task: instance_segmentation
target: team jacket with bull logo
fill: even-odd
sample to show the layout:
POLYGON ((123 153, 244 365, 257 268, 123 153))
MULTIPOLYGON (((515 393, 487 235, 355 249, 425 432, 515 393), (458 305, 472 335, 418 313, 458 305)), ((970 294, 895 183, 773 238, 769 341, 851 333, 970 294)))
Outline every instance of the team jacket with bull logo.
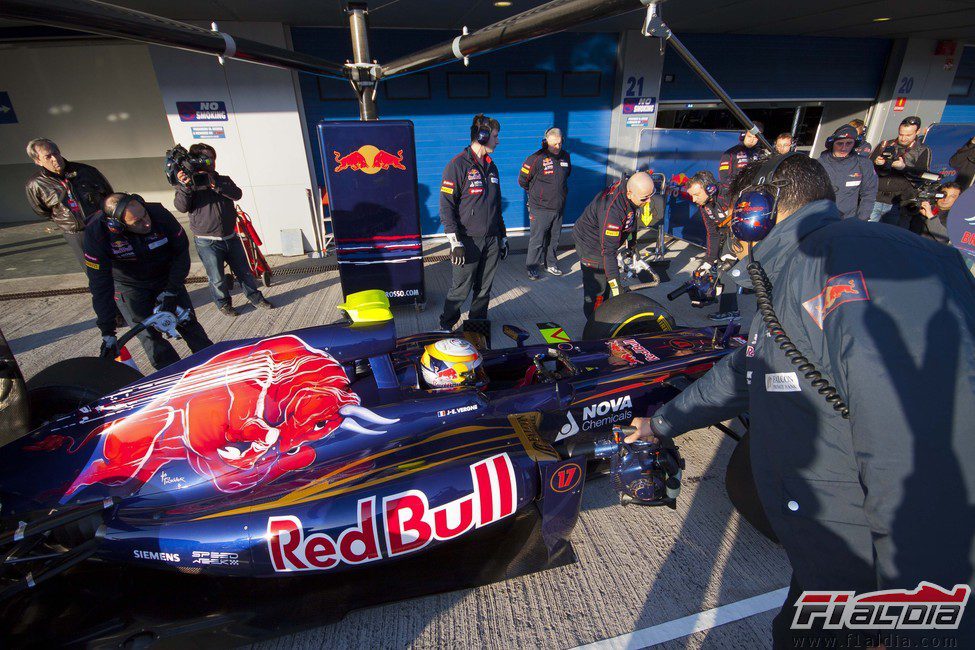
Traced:
POLYGON ((624 178, 603 191, 593 199, 573 226, 573 236, 581 263, 592 268, 598 268, 603 270, 608 279, 619 279, 620 272, 617 259, 617 252, 629 236, 636 232, 635 208, 626 195, 626 185, 628 178, 624 178))
MULTIPOLYGON (((831 200, 810 203, 775 226, 754 252, 771 282, 774 308, 785 332, 846 401, 851 415, 845 420, 828 404, 767 333, 760 313, 753 318, 746 343, 652 416, 654 425, 662 435, 673 435, 749 412, 751 464, 758 492, 773 528, 786 550, 801 588, 866 590, 916 587, 921 579, 949 588, 972 581, 975 562, 975 435, 975 284, 956 250, 923 239, 907 231, 843 218, 831 200)), ((749 287, 743 261, 731 271, 733 279, 749 287)))
POLYGON ((869 219, 876 198, 878 187, 878 180, 872 161, 865 157, 851 154, 843 158, 837 158, 830 152, 823 152, 818 160, 829 176, 836 198, 836 204, 844 218, 855 217, 865 221, 869 219))
POLYGON ((108 331, 115 331, 114 283, 135 287, 175 293, 183 286, 190 267, 189 248, 185 232, 173 215, 159 203, 147 203, 146 208, 152 222, 150 233, 140 235, 130 232, 116 234, 109 231, 101 218, 93 219, 85 229, 84 254, 87 274, 98 325, 110 325, 108 331))
POLYGON ((567 190, 567 181, 571 171, 571 160, 568 152, 562 149, 558 155, 553 155, 544 147, 526 159, 521 168, 518 181, 520 186, 528 192, 528 206, 530 211, 535 210, 561 211, 564 207, 567 190))
POLYGON ((767 152, 759 143, 750 148, 741 143, 730 148, 723 153, 719 162, 718 179, 721 196, 727 195, 731 182, 740 170, 749 164, 763 158, 767 152))
POLYGON ((440 192, 440 217, 446 233, 455 233, 472 237, 507 236, 501 210, 501 194, 498 170, 490 156, 486 155, 480 162, 468 146, 464 151, 449 162, 444 171, 440 192))

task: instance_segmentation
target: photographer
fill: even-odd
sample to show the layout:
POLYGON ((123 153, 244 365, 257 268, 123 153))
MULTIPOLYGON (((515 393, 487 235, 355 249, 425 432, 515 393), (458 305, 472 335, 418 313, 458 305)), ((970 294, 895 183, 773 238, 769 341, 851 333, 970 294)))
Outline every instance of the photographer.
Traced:
POLYGON ((836 203, 844 219, 854 217, 865 221, 869 221, 877 194, 878 178, 869 160, 855 153, 860 138, 855 128, 849 125, 845 125, 838 128, 826 141, 827 151, 819 156, 819 160, 829 176, 836 198, 836 203))
POLYGON ((910 175, 918 175, 928 170, 932 156, 931 149, 917 141, 922 121, 914 115, 901 121, 896 139, 883 141, 877 146, 871 155, 879 180, 877 198, 870 216, 870 221, 875 222, 879 221, 907 228, 913 216, 907 210, 903 215, 900 207, 914 196, 914 188, 909 178, 910 175))
POLYGON ((250 271, 243 247, 235 231, 237 215, 234 203, 242 197, 242 192, 229 177, 216 174, 215 168, 216 151, 208 145, 198 143, 191 146, 186 157, 175 174, 176 185, 175 208, 180 212, 190 214, 190 228, 194 235, 198 255, 205 268, 212 297, 219 311, 229 316, 238 315, 232 304, 229 289, 225 284, 224 263, 228 265, 244 289, 247 299, 257 308, 270 309, 274 306, 262 296, 250 271))
POLYGON ((950 210, 963 190, 958 183, 951 182, 943 185, 940 189, 944 196, 936 200, 935 206, 928 201, 921 201, 919 211, 924 220, 919 220, 919 228, 915 231, 922 236, 937 242, 950 245, 946 225, 950 210))

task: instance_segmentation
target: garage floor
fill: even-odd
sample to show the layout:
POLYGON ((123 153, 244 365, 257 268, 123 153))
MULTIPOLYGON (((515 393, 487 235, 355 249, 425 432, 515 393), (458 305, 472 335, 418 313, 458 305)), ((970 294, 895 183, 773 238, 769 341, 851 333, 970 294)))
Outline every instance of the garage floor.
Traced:
MULTIPOLYGON (((581 517, 572 538, 579 561, 575 564, 475 589, 422 598, 352 613, 338 624, 309 630, 260 644, 258 648, 434 647, 567 648, 599 642, 598 648, 639 648, 667 638, 661 648, 770 648, 769 624, 791 573, 783 551, 759 535, 733 511, 723 489, 723 474, 733 442, 712 428, 688 433, 679 441, 688 466, 677 510, 621 507, 606 478, 596 478, 586 486, 581 517), (765 604, 751 610, 763 612, 715 627, 709 626, 758 601, 765 604), (680 620, 705 612, 694 620, 680 620)), ((100 343, 88 294, 0 302, 0 324, 27 377, 62 357, 96 354, 100 343)), ((259 313, 239 299, 241 315, 234 319, 221 315, 211 305, 205 284, 189 285, 201 322, 214 341, 264 336, 337 319, 341 294, 336 273, 282 275, 265 293, 279 308, 259 313)), ((572 337, 582 335, 581 280, 575 253, 562 252, 561 265, 572 273, 529 283, 524 274, 524 253, 514 253, 502 266, 495 283, 491 312, 495 345, 506 345, 500 325, 514 323, 533 333, 532 341, 539 341, 534 324, 544 319, 559 322, 572 337)), ((450 265, 444 261, 426 265, 427 310, 396 309, 398 331, 404 335, 434 328, 450 278, 450 265)), ((696 266, 691 250, 678 250, 679 242, 671 253, 670 282, 646 293, 667 304, 665 296, 696 266)), ((706 325, 709 310, 695 310, 684 297, 669 305, 680 325, 706 325)), ((149 369, 143 350, 130 344, 130 351, 142 369, 149 369)), ((741 301, 746 325, 754 311, 754 298, 741 301)), ((60 281, 80 287, 81 274, 60 281)), ((11 293, 11 284, 0 280, 0 294, 11 293)))

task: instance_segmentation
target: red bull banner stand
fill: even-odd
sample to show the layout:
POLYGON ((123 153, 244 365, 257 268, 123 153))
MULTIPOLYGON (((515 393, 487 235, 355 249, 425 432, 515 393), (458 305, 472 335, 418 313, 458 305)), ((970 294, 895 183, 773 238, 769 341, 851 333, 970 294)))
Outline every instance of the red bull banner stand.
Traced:
POLYGON ((405 121, 323 121, 317 126, 331 214, 341 284, 344 296, 367 289, 383 289, 392 304, 412 304, 425 302, 413 122, 405 121))

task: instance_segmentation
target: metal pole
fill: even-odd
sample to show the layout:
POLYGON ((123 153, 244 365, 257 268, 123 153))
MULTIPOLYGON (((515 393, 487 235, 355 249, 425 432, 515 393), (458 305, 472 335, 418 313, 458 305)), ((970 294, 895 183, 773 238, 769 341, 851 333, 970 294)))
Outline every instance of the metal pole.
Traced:
POLYGON ((606 18, 645 7, 650 0, 555 0, 521 13, 467 35, 466 31, 451 41, 393 60, 382 67, 382 76, 386 78, 401 75, 456 60, 465 60, 470 56, 566 30, 589 21, 606 18))
POLYGON ((804 106, 797 106, 795 110, 794 116, 791 129, 791 134, 794 140, 795 139, 798 129, 801 120, 804 112, 804 106))
POLYGON ((651 4, 648 8, 647 20, 643 30, 644 35, 656 37, 666 41, 701 79, 716 96, 721 100, 734 116, 746 129, 757 137, 761 144, 770 151, 774 151, 771 144, 742 110, 700 63, 663 21, 658 12, 657 4, 651 4))
POLYGON ((345 10, 349 15, 349 20, 354 62, 357 66, 352 71, 355 90, 359 102, 360 120, 378 120, 377 107, 375 101, 377 79, 373 79, 372 72, 367 66, 371 63, 370 59, 366 17, 368 11, 366 2, 349 2, 345 10))
POLYGON ((91 0, 1 0, 0 5, 0 17, 20 20, 191 51, 217 56, 223 59, 232 59, 344 79, 348 77, 343 65, 250 40, 238 38, 224 32, 210 30, 150 14, 91 0))

